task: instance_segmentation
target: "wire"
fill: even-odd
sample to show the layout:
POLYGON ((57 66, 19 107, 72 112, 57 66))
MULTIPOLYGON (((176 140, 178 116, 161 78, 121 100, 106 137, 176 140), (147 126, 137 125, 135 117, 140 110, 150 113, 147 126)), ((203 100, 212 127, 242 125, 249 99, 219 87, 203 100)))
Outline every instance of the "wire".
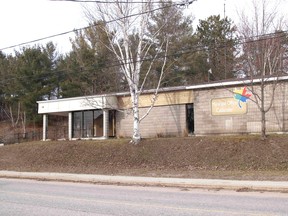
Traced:
MULTIPOLYGON (((124 1, 108 1, 92 0, 49 0, 52 1, 68 2, 83 3, 99 3, 103 4, 120 3, 130 3, 128 4, 134 3, 139 4, 144 3, 149 3, 156 4, 163 3, 163 1, 131 1, 130 2, 124 1)), ((183 6, 192 4, 192 3, 197 0, 182 0, 181 2, 177 3, 178 5, 183 6)))
MULTIPOLYGON (((29 44, 56 37, 64 35, 77 31, 84 30, 98 25, 100 25, 96 23, 96 24, 76 29, 75 29, 57 34, 56 34, 41 38, 25 42, 14 45, 8 46, 9 47, 0 48, 0 51, 17 47, 29 44)), ((149 13, 159 10, 175 6, 183 6, 184 3, 176 3, 174 4, 168 5, 154 9, 146 11, 139 13, 133 14, 115 19, 107 21, 106 20, 106 24, 118 21, 124 19, 149 13)), ((192 4, 195 0, 191 0, 193 1, 190 1, 187 3, 192 4)), ((105 3, 103 2, 101 1, 101 3, 105 3)), ((49 0, 52 1, 54 0, 49 0)), ((64 0, 67 1, 69 0, 64 0)), ((114 1, 113 3, 115 3, 114 1)))
MULTIPOLYGON (((189 47, 185 49, 180 50, 179 49, 177 53, 174 53, 170 55, 160 55, 155 59, 161 59, 165 57, 170 57, 179 56, 191 53, 192 54, 196 52, 207 51, 207 46, 201 45, 194 45, 196 46, 189 47)), ((70 74, 75 73, 75 69, 72 70, 68 69, 65 69, 61 70, 45 72, 41 76, 36 78, 44 78, 52 74, 63 73, 70 74)), ((261 41, 267 39, 267 35, 268 36, 272 36, 274 34, 267 34, 259 36, 256 37, 260 37, 260 39, 254 40, 250 39, 257 36, 250 37, 248 41, 244 41, 236 43, 235 46, 238 45, 252 43, 261 41)), ((5 84, 9 81, 20 79, 24 79, 31 78, 31 79, 36 75, 33 75, 29 76, 20 76, 7 79, 1 79, 0 83, 5 84)), ((116 61, 109 62, 109 65, 102 68, 102 69, 106 69, 123 66, 124 64, 119 62, 119 61, 114 60, 116 61)), ((78 69, 81 73, 88 72, 95 69, 96 65, 90 65, 92 66, 80 67, 78 69)), ((147 58, 145 59, 139 60, 137 61, 129 59, 127 61, 125 64, 131 64, 139 62, 143 62, 150 61, 154 58, 147 58)), ((218 49, 225 48, 224 41, 223 44, 219 44, 217 47, 211 48, 210 49, 210 50, 214 50, 218 49)), ((284 34, 275 33, 273 38, 277 38, 286 37, 286 35, 284 34)), ((288 30, 282 32, 288 33, 288 30)))
MULTIPOLYGON (((247 43, 252 43, 258 41, 270 39, 266 37, 278 38, 285 37, 285 35, 288 31, 288 30, 284 31, 273 33, 260 35, 256 36, 252 36, 247 38, 242 38, 242 42, 240 41, 236 44, 234 45, 238 45, 247 43), (254 39, 257 38, 256 40, 254 39)), ((205 46, 203 45, 199 45, 186 48, 187 49, 178 50, 178 52, 173 54, 169 56, 165 55, 160 55, 156 58, 158 59, 166 57, 176 56, 197 52, 207 50, 206 46, 207 47, 209 47, 209 44, 205 46)), ((121 66, 118 61, 112 61, 110 65, 103 68, 102 69, 121 66)), ((210 48, 210 50, 219 49, 226 47, 226 46, 222 44, 218 44, 216 47, 210 48)), ((88 69, 84 69, 80 67, 81 72, 90 71, 94 69, 95 65, 91 65, 93 66, 87 66, 88 67, 92 67, 88 69)), ((91 25, 86 27, 73 30, 74 31, 87 29, 98 25, 96 24, 91 26, 91 25)), ((30 75, 32 76, 26 76, 11 78, 12 79, 19 79, 32 77, 35 75, 30 75)), ((130 59, 128 59, 126 64, 132 64, 137 62, 130 59)), ((170 5, 163 7, 152 10, 150 11, 155 11, 160 9, 162 8, 171 7, 171 5, 170 5)), ((51 71, 57 73, 68 71, 70 70, 68 69, 65 70, 59 71, 51 71)), ((149 61, 152 59, 150 58, 151 59, 146 59, 138 61, 139 62, 149 61)), ((122 18, 124 17, 113 20, 106 22, 113 22, 120 19, 124 19, 122 18)), ((136 14, 137 15, 147 13, 147 12, 148 11, 136 14)), ((68 33, 66 32, 62 33, 56 35, 62 35, 68 33)), ((1 80, 0 82, 4 82, 9 80, 7 79, 5 80, 1 80)), ((135 16, 135 14, 133 14, 129 16, 135 16)), ((42 39, 37 39, 39 40, 35 40, 33 41, 38 41, 42 39)), ((50 37, 45 37, 45 39, 49 38, 50 37)), ((49 72, 46 72, 51 74, 50 70, 49 72)), ((44 72, 43 77, 45 74, 44 72)))
POLYGON ((2 48, 0 48, 0 51, 13 48, 20 46, 26 45, 28 44, 37 42, 48 39, 55 37, 61 36, 67 34, 71 33, 77 30, 78 29, 74 30, 73 30, 57 34, 48 36, 46 37, 41 38, 25 42, 10 46, 2 48))
POLYGON ((68 2, 85 3, 99 3, 103 4, 107 3, 105 4, 117 3, 115 2, 120 3, 138 3, 136 4, 145 3, 143 4, 147 3, 151 3, 155 4, 155 3, 159 4, 157 3, 163 3, 160 1, 146 1, 148 2, 140 1, 133 1, 129 2, 125 1, 106 1, 90 0, 49 0, 52 1, 68 2))

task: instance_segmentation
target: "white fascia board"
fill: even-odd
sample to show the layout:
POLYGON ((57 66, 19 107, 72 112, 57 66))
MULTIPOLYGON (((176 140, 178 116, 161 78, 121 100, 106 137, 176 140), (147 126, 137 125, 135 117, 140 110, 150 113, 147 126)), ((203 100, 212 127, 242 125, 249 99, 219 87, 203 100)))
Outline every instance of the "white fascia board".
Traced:
MULTIPOLYGON (((256 79, 249 79, 238 81, 221 82, 204 84, 191 86, 187 86, 185 90, 201 89, 209 88, 222 87, 238 85, 242 85, 253 84, 261 83, 262 79, 263 78, 260 78, 256 79)), ((288 76, 283 76, 279 77, 276 77, 264 78, 264 82, 272 82, 277 80, 279 81, 283 81, 288 80, 288 76)))
POLYGON ((79 111, 83 110, 100 109, 117 109, 118 105, 116 96, 101 96, 97 96, 77 97, 73 98, 69 98, 53 100, 43 101, 37 101, 38 105, 38 114, 59 113, 64 112, 79 111))

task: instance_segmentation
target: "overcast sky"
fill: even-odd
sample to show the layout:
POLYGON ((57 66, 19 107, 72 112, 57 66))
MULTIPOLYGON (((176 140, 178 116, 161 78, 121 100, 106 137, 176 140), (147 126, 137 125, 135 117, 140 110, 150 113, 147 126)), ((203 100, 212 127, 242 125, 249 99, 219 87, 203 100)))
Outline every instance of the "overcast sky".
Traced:
MULTIPOLYGON (((26 42, 70 31, 87 26, 87 21, 83 14, 83 10, 80 3, 43 0, 8 0, 0 2, 0 27, 1 31, 0 38, 0 49, 26 42)), ((224 3, 226 10, 226 15, 236 21, 237 21, 237 15, 236 11, 246 7, 247 3, 253 0, 198 0, 187 8, 185 13, 192 13, 195 17, 195 24, 200 19, 205 19, 211 15, 216 15, 220 14, 223 18, 224 12, 224 3)), ((59 52, 63 53, 70 50, 70 46, 69 37, 74 37, 73 33, 63 35, 38 42, 44 44, 50 41, 56 42, 59 52)), ((5 53, 9 53, 13 51, 13 49, 18 49, 19 47, 1 50, 5 53)), ((287 0, 283 0, 287 6, 287 0)))

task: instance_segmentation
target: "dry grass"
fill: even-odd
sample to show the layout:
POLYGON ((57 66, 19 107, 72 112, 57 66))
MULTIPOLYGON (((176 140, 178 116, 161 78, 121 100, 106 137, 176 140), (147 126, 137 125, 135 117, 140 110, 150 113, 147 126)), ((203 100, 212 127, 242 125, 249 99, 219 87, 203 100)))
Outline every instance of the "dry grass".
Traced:
POLYGON ((100 141, 67 141, 35 142, 11 145, 0 147, 0 170, 48 172, 84 173, 97 174, 120 175, 154 176, 175 177, 208 178, 237 179, 278 180, 288 180, 288 135, 272 135, 265 141, 261 141, 259 136, 219 136, 176 138, 168 138, 144 139, 139 145, 135 146, 128 143, 129 141, 125 139, 120 139, 100 141))

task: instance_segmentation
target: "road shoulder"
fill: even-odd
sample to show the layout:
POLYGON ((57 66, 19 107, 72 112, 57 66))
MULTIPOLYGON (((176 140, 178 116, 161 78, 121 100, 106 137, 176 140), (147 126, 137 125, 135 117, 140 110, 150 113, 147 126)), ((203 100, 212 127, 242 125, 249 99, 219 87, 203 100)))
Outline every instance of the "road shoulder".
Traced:
POLYGON ((236 180, 208 179, 199 179, 177 178, 166 178, 150 177, 128 176, 116 176, 102 175, 82 174, 60 173, 36 172, 26 172, 4 171, 0 171, 0 178, 9 178, 32 179, 38 180, 57 181, 82 182, 88 183, 105 184, 134 185, 151 186, 179 187, 188 188, 219 189, 243 191, 271 191, 288 192, 288 181, 258 181, 236 180))

